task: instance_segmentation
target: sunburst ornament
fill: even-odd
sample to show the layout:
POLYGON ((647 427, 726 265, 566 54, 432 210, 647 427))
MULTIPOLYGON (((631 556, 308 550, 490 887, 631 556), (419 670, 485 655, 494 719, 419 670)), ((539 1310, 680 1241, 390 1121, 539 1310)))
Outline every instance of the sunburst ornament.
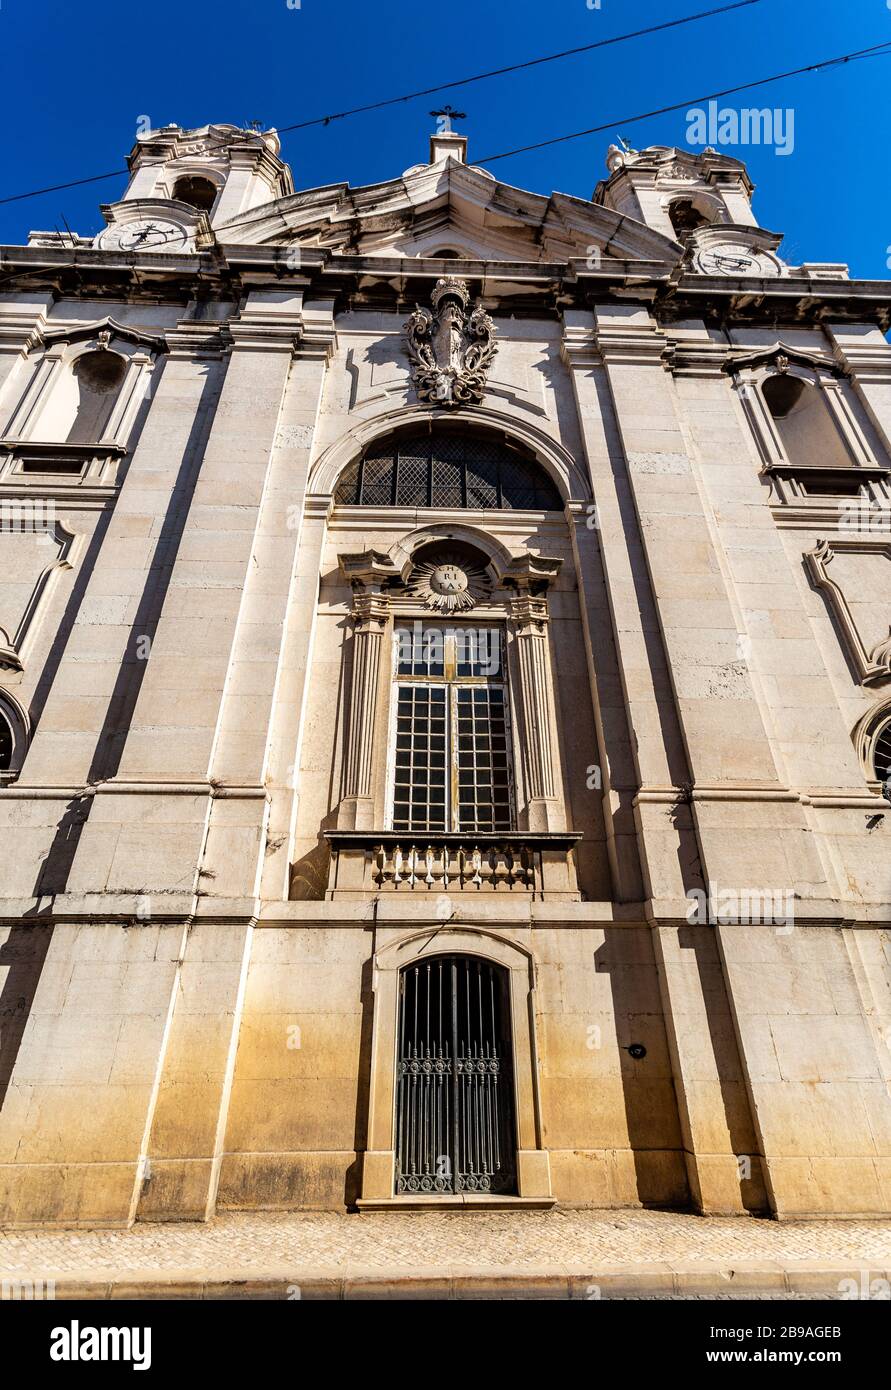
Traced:
POLYGON ((444 553, 429 561, 420 563, 412 572, 410 586, 413 593, 423 601, 425 607, 446 613, 468 610, 487 597, 491 591, 491 584, 484 568, 470 563, 463 557, 444 553))

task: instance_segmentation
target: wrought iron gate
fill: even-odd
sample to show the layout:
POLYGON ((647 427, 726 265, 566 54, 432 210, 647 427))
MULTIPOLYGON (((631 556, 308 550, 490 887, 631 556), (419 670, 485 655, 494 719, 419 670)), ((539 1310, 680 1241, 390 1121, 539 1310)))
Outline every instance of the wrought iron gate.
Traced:
POLYGON ((399 991, 398 1075, 396 1097, 396 1193, 510 1192, 515 1190, 515 1151, 507 973, 502 967, 475 957, 440 956, 416 963, 401 972, 399 991))

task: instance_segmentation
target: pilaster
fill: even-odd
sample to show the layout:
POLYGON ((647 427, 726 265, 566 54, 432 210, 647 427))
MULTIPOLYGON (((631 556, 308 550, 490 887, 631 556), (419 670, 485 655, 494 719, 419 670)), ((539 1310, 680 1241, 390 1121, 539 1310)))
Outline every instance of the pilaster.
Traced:
POLYGON ((5 433, 12 413, 16 406, 16 384, 22 385, 29 366, 27 352, 40 341, 40 335, 53 302, 53 297, 50 292, 40 295, 32 291, 19 294, 5 293, 0 300, 0 433, 5 433))
POLYGON ((374 828, 374 734, 376 725, 384 636, 389 624, 389 605, 383 590, 387 581, 397 573, 389 558, 372 550, 362 555, 341 556, 341 568, 353 591, 351 622, 353 633, 349 707, 343 780, 343 792, 338 817, 338 828, 362 830, 374 828))
POLYGON ((553 706, 549 673, 547 591, 559 571, 560 562, 527 555, 513 563, 504 578, 504 583, 514 590, 515 596, 511 602, 511 624, 517 653, 520 681, 520 702, 524 726, 523 753, 527 799, 525 828, 534 831, 565 830, 565 821, 558 796, 555 752, 553 740, 553 706))

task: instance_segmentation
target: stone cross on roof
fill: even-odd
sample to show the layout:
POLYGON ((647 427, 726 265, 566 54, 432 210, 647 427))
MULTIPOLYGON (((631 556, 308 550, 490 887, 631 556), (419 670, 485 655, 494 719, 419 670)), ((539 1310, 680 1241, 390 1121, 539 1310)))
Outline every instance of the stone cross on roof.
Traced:
POLYGON ((451 104, 449 104, 438 110, 431 111, 430 115, 437 118, 437 134, 452 134, 453 128, 451 123, 453 119, 460 120, 466 119, 466 113, 460 112, 452 108, 451 104))
POLYGON ((467 138, 453 129, 452 121, 466 119, 466 113, 454 110, 451 105, 447 105, 430 113, 437 121, 436 131, 430 138, 430 163, 433 164, 451 158, 463 163, 467 160, 467 138))

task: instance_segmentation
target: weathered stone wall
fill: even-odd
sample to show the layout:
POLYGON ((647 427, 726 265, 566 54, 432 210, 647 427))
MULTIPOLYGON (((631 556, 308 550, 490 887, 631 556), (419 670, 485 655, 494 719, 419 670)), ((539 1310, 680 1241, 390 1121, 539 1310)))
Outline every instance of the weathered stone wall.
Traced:
MULTIPOLYGON (((80 547, 41 600, 22 671, 3 668, 0 683, 30 712, 33 728, 22 775, 0 793, 0 1219, 21 1223, 205 1219, 218 1207, 343 1207, 362 1192, 366 1150, 385 1175, 387 1146, 370 1128, 376 977, 393 942, 442 927, 428 901, 329 902, 326 830, 336 825, 350 677, 349 593, 339 557, 371 548, 387 553, 437 515, 331 515, 337 471, 371 439, 417 419, 397 314, 357 309, 334 315, 332 300, 265 288, 179 327, 180 308, 112 305, 117 322, 168 338, 117 484, 63 493, 58 507, 80 547)), ((888 687, 860 681, 832 610, 803 563, 825 535, 825 521, 779 515, 726 354, 775 344, 773 326, 720 335, 696 321, 661 325, 648 304, 622 300, 548 319, 498 315, 500 349, 477 423, 515 436, 548 460, 568 507, 545 520, 467 512, 460 519, 506 550, 562 560, 547 627, 562 813, 583 838, 577 852, 579 903, 456 897, 449 920, 485 951, 508 945, 528 955, 532 1024, 522 1181, 570 1205, 691 1204, 704 1211, 771 1210, 778 1215, 881 1213, 891 1209, 891 963, 887 826, 851 733, 888 687), (788 892, 795 911, 782 923, 688 921, 689 891, 788 892)), ((875 329, 784 330, 786 346, 852 361, 851 411, 868 450, 887 450, 891 410, 875 329)), ((22 348, 31 331, 106 315, 110 305, 21 297, 3 303, 0 426, 10 421, 33 370, 22 348)), ((857 629, 878 642, 887 624, 884 553, 853 560, 843 572, 857 629)), ((0 625, 27 602, 30 571, 0 537, 0 625)), ((389 678, 382 672, 375 739, 377 817, 383 817, 389 678)))

